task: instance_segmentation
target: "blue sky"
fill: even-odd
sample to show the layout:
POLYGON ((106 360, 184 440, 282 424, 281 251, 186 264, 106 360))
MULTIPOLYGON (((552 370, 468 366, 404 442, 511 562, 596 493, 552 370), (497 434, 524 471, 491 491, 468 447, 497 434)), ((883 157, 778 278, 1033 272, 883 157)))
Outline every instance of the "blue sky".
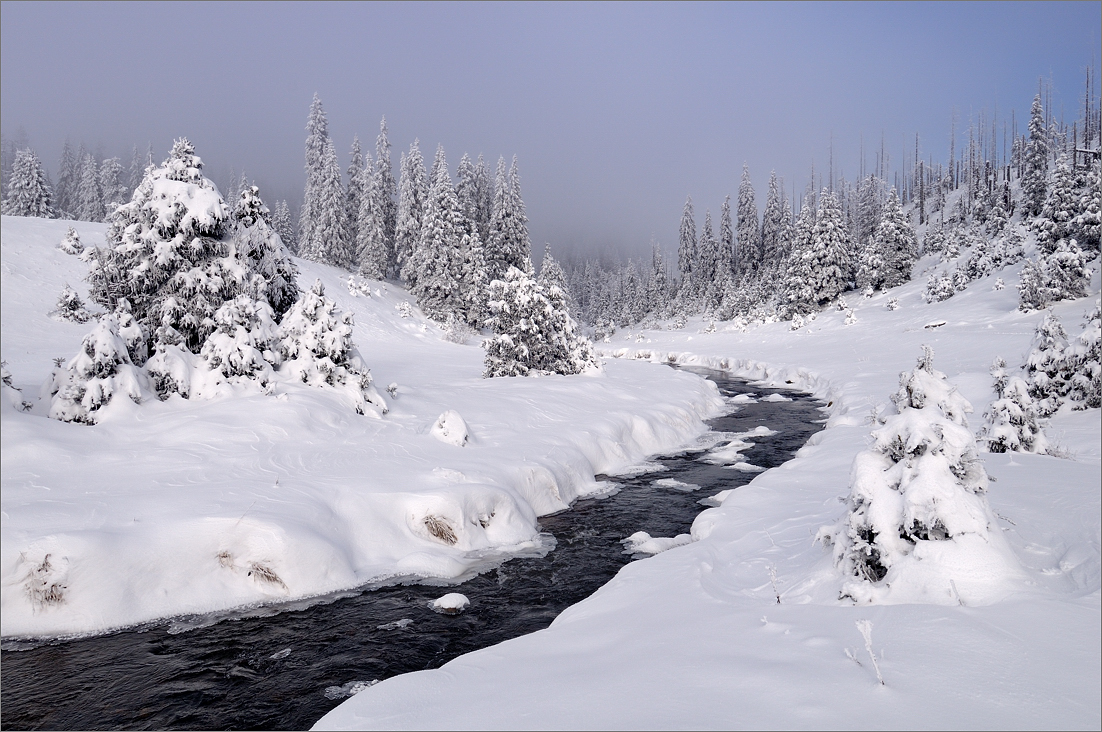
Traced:
POLYGON ((1013 108, 1021 124, 1041 77, 1052 82, 1055 116, 1072 120, 1080 110, 1086 66, 1099 66, 1102 3, 428 4, 24 3, 0 4, 0 124, 9 139, 21 125, 52 171, 65 138, 129 158, 130 145, 151 143, 161 157, 177 135, 191 137, 217 183, 233 168, 254 177, 266 199, 301 196, 304 128, 311 96, 319 92, 344 166, 354 133, 373 142, 381 116, 388 120, 395 157, 417 137, 427 158, 443 143, 453 170, 462 153, 518 156, 534 245, 549 241, 559 250, 640 254, 653 237, 671 249, 685 196, 691 193, 701 216, 735 191, 745 162, 762 197, 770 169, 802 189, 812 162, 824 171, 832 137, 836 171, 855 176, 862 136, 870 163, 883 135, 893 164, 913 152, 917 132, 922 156, 945 159, 953 110, 961 127, 982 110, 1008 120, 1013 108))

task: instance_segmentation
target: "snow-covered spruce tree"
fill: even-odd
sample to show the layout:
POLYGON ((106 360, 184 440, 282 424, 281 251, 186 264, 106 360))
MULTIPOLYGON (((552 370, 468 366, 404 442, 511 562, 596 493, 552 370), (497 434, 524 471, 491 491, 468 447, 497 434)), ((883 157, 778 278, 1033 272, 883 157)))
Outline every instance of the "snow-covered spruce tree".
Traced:
POLYGON ((1044 112, 1039 93, 1033 100, 1029 125, 1029 138, 1025 149, 1024 164, 1021 180, 1023 214, 1027 216, 1036 216, 1042 209, 1046 195, 1046 180, 1048 171, 1049 137, 1044 124, 1044 112))
POLYGON ((272 214, 272 227, 279 236, 283 244, 289 252, 293 253, 297 251, 297 245, 292 216, 286 199, 277 202, 272 214))
POLYGON ((98 166, 92 154, 86 154, 80 169, 81 173, 77 190, 77 216, 78 220, 93 222, 104 222, 105 209, 99 179, 98 166))
POLYGON ((697 250, 698 254, 697 262, 694 267, 694 272, 701 287, 705 309, 709 309, 716 304, 721 296, 724 282, 717 282, 717 277, 725 270, 720 260, 720 245, 714 234, 710 210, 706 210, 704 224, 701 232, 697 250), (717 292, 717 283, 720 288, 717 292))
POLYGON ((53 218, 55 214, 51 202, 51 194, 43 167, 34 151, 28 148, 16 151, 3 205, 3 211, 5 215, 30 217, 53 218))
POLYGON ((914 231, 907 220, 894 187, 890 191, 882 211, 881 219, 875 233, 875 241, 883 263, 881 269, 882 287, 886 289, 898 286, 910 280, 913 267, 917 258, 917 243, 914 231))
POLYGON ((304 257, 314 259, 311 248, 315 241, 314 232, 319 196, 318 190, 323 176, 324 160, 329 139, 327 119, 319 97, 315 92, 310 108, 306 129, 308 133, 305 144, 305 169, 306 181, 303 200, 299 218, 298 252, 304 257))
POLYGON ((372 385, 370 373, 352 340, 353 318, 351 313, 340 312, 333 300, 325 296, 323 284, 318 280, 295 304, 285 316, 278 330, 278 347, 283 363, 279 371, 288 373, 303 383, 315 386, 331 386, 347 396, 358 413, 386 414, 388 410, 385 402, 372 385))
POLYGON ((1043 204, 1038 214, 1032 223, 1032 229, 1036 231, 1039 248, 1046 253, 1052 253, 1056 248, 1059 240, 1074 237, 1074 223, 1080 213, 1081 200, 1069 159, 1065 153, 1061 153, 1056 162, 1056 166, 1043 204))
POLYGON ((922 253, 927 254, 940 253, 945 251, 948 243, 944 226, 940 223, 930 223, 923 238, 922 245, 922 253))
POLYGON ((484 377, 517 376, 554 373, 567 375, 576 374, 599 366, 590 342, 579 333, 563 302, 553 293, 549 296, 530 274, 512 266, 506 273, 504 279, 491 282, 489 306, 490 314, 487 324, 496 334, 482 343, 486 351, 484 377))
POLYGON ((419 141, 415 139, 407 155, 402 155, 401 162, 395 237, 395 250, 396 264, 400 271, 401 280, 409 287, 416 283, 417 276, 415 266, 409 265, 421 239, 421 223, 428 194, 428 182, 423 160, 419 147, 419 141))
POLYGON ((489 238, 485 245, 485 254, 488 270, 488 276, 491 280, 502 279, 510 267, 515 267, 531 275, 531 245, 528 232, 525 209, 521 194, 517 159, 515 155, 507 174, 503 157, 499 158, 491 216, 489 238))
POLYGON ((872 432, 873 445, 855 458, 846 513, 838 524, 820 529, 819 538, 832 545, 835 563, 850 580, 843 585, 842 595, 862 604, 881 601, 892 595, 902 600, 957 604, 957 586, 964 590, 983 589, 981 582, 999 582, 1001 572, 1014 571, 1005 558, 1002 543, 984 495, 989 479, 975 453, 975 441, 964 417, 972 407, 932 364, 933 351, 925 345, 916 369, 901 374, 899 391, 891 397, 897 410, 872 432), (979 581, 971 568, 981 566, 994 575, 979 581))
POLYGON ((456 316, 463 321, 471 328, 478 329, 484 324, 487 310, 488 286, 489 282, 483 242, 480 236, 477 222, 464 216, 460 217, 461 230, 459 248, 462 265, 460 283, 460 294, 456 316))
POLYGON ((885 264, 881 248, 874 239, 869 239, 860 250, 858 257, 858 266, 856 278, 857 288, 866 292, 867 296, 871 296, 872 292, 878 289, 885 289, 885 278, 884 274, 885 264))
POLYGON ((1066 362, 1072 374, 1068 390, 1068 399, 1078 409, 1102 407, 1102 317, 1100 313, 1102 301, 1096 300, 1093 310, 1085 316, 1084 330, 1064 351, 1066 362))
POLYGON ((309 235, 302 238, 301 253, 303 257, 314 261, 350 269, 354 268, 355 255, 346 237, 347 229, 345 219, 345 198, 338 159, 332 141, 326 139, 313 192, 309 235))
POLYGON ((835 196, 824 188, 821 195, 821 205, 813 228, 809 262, 810 289, 816 305, 820 306, 835 299, 840 294, 849 288, 853 267, 850 245, 841 207, 835 196))
POLYGON ((237 254, 248 268, 250 275, 245 282, 245 291, 252 298, 264 302, 271 310, 277 323, 298 298, 297 271, 278 233, 271 224, 268 209, 260 198, 258 186, 250 185, 242 191, 232 214, 233 225, 232 240, 237 254))
POLYGON ((380 130, 376 140, 376 152, 373 171, 373 180, 376 187, 376 205, 382 212, 383 229, 386 249, 389 258, 385 275, 389 277, 398 277, 398 269, 395 250, 396 223, 397 217, 397 197, 398 191, 391 164, 391 149, 385 117, 380 120, 380 130))
POLYGON ((818 307, 817 295, 814 290, 811 270, 813 238, 816 214, 811 195, 807 195, 804 201, 794 228, 792 245, 786 266, 784 286, 785 309, 789 316, 810 314, 818 307))
POLYGON ((927 303, 940 302, 953 297, 956 293, 953 277, 943 270, 939 273, 931 273, 927 281, 924 298, 927 303))
POLYGON ((266 301, 243 295, 226 302, 216 311, 214 318, 216 327, 203 344, 200 354, 206 368, 219 381, 237 382, 254 381, 266 388, 273 378, 273 367, 280 365, 281 355, 277 347, 277 328, 272 310, 266 301))
POLYGON ((719 259, 716 265, 729 275, 738 271, 738 264, 736 252, 734 227, 730 199, 730 195, 726 195, 721 208, 719 235, 719 259))
POLYGON ((419 273, 410 291, 417 299, 418 306, 431 318, 442 323, 461 312, 461 284, 463 277, 463 260, 460 243, 464 227, 458 201, 451 182, 443 147, 439 146, 435 155, 433 168, 434 174, 421 226, 421 241, 410 261, 419 273))
POLYGON ((736 245, 740 267, 739 273, 756 272, 760 266, 762 258, 761 247, 761 236, 754 190, 750 177, 748 165, 744 163, 738 192, 737 209, 737 236, 736 245))
POLYGON ((386 230, 386 208, 383 194, 381 176, 377 175, 373 164, 369 163, 365 171, 367 182, 360 202, 357 230, 357 255, 360 275, 372 279, 384 279, 387 275, 391 259, 386 230))
POLYGON ((1100 196, 1102 196, 1102 163, 1096 159, 1095 163, 1090 167, 1085 176, 1085 185, 1080 193, 1079 212, 1073 222, 1073 229, 1077 235, 1077 241, 1083 249, 1097 253, 1100 249, 1100 234, 1102 234, 1102 214, 1100 214, 1100 196))
POLYGON ((1030 395, 1036 402, 1038 411, 1041 416, 1048 417, 1057 411, 1069 392, 1073 375, 1068 366, 1066 351, 1068 345, 1066 332, 1057 318, 1052 313, 1047 313, 1036 328, 1031 351, 1024 366, 1030 395))
POLYGON ((124 169, 117 157, 111 157, 103 160, 99 168, 99 186, 107 215, 114 211, 114 208, 127 202, 130 197, 129 187, 123 182, 124 169))
POLYGON ((78 165, 70 142, 67 138, 64 143, 58 169, 58 178, 54 190, 53 204, 60 218, 72 218, 71 212, 75 209, 74 201, 77 182, 76 178, 78 165))
POLYGON ((689 300, 695 300, 692 294, 696 289, 696 275, 694 271, 694 266, 698 259, 698 246, 696 229, 695 216, 691 195, 686 200, 681 219, 679 231, 678 264, 681 280, 679 298, 683 299, 683 293, 687 295, 689 300))
MULTIPOLYGON (((367 184, 368 170, 371 166, 371 159, 369 154, 366 162, 358 136, 354 136, 350 156, 350 162, 347 171, 348 180, 345 195, 345 210, 344 219, 347 227, 345 235, 346 242, 351 243, 354 251, 358 253, 358 238, 359 212, 367 184)), ((358 258, 354 256, 355 263, 358 264, 358 258)))
POLYGON ((546 243, 538 279, 539 284, 553 301, 560 294, 552 294, 556 288, 561 295, 562 304, 567 305, 569 310, 570 289, 567 284, 567 277, 560 263, 552 256, 550 244, 546 243))
POLYGON ((46 389, 50 397, 50 417, 61 421, 94 424, 99 420, 99 412, 109 404, 115 396, 126 397, 139 404, 148 396, 145 376, 133 362, 134 349, 144 350, 144 337, 137 324, 124 309, 104 316, 83 340, 78 354, 62 366, 55 369, 46 389))
POLYGON ((1019 309, 1025 312, 1043 309, 1049 305, 1064 300, 1081 298, 1087 295, 1092 269, 1087 265, 1090 255, 1079 248, 1075 240, 1060 240, 1051 254, 1039 253, 1037 261, 1027 261, 1022 268, 1019 281, 1019 309))
POLYGON ((81 241, 78 232, 72 227, 68 227, 66 237, 59 243, 58 247, 67 254, 78 255, 84 251, 84 246, 81 241))
POLYGON ((789 219, 789 212, 786 208, 780 184, 775 172, 771 170, 765 210, 763 215, 761 240, 762 244, 762 258, 763 266, 773 269, 777 268, 785 257, 786 244, 785 240, 789 219))
POLYGON ((991 369, 996 398, 985 413, 985 424, 981 432, 981 440, 986 443, 988 451, 993 453, 1024 452, 1043 454, 1047 451, 1048 444, 1043 432, 1046 423, 1029 393, 1028 384, 1020 377, 1006 374, 1006 362, 1000 357, 995 360, 991 369))
POLYGON ((66 284, 58 298, 56 309, 50 314, 58 319, 81 323, 87 322, 93 317, 86 309, 78 293, 66 284))

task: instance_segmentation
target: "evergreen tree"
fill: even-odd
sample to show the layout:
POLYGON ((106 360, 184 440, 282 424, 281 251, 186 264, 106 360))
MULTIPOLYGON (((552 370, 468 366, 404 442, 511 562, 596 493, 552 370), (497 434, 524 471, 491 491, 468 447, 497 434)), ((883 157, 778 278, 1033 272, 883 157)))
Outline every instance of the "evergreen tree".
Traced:
POLYGON ((539 274, 538 283, 544 290, 552 301, 557 301, 562 305, 569 305, 569 289, 565 273, 559 262, 552 256, 550 244, 546 244, 539 274))
POLYGON ((1046 181, 1048 169, 1049 143, 1048 135, 1044 125, 1044 112, 1041 102, 1041 97, 1038 93, 1032 104, 1029 125, 1029 139, 1025 150, 1024 167, 1021 177, 1022 201, 1024 215, 1035 216, 1041 211, 1046 195, 1046 181))
POLYGON ((233 228, 232 240, 238 256, 242 258, 253 275, 248 281, 245 290, 251 300, 262 301, 268 308, 277 323, 298 298, 297 271, 273 223, 269 210, 261 200, 257 186, 251 185, 242 191, 232 214, 233 228))
POLYGON ((490 226, 490 235, 485 247, 485 253, 490 281, 500 279, 510 267, 515 267, 528 274, 532 275, 531 248, 527 226, 527 219, 521 194, 517 160, 515 155, 507 174, 503 157, 499 159, 490 226))
POLYGON ((474 220, 477 227, 480 239, 484 243, 488 241, 493 208, 494 188, 484 157, 480 154, 475 165, 475 197, 477 204, 474 220))
POLYGON ((386 209, 381 185, 382 180, 371 165, 366 171, 368 183, 361 201, 358 216, 357 255, 360 275, 373 279, 384 279, 387 275, 391 257, 387 242, 386 225, 386 209))
POLYGON ((54 200, 56 209, 63 218, 72 218, 72 212, 76 209, 75 202, 76 198, 78 163, 68 138, 66 139, 63 146, 62 154, 60 159, 54 200))
POLYGON ((456 194, 461 212, 467 219, 477 222, 479 213, 479 198, 480 192, 478 188, 477 171, 469 155, 465 153, 462 157, 456 171, 456 194))
POLYGON ((106 211, 110 214, 116 206, 126 203, 131 195, 128 187, 122 180, 124 170, 118 158, 113 156, 102 161, 99 170, 99 184, 106 211))
POLYGON ((1022 378, 1005 374, 1006 362, 1001 358, 996 358, 991 370, 996 398, 985 414, 986 422, 981 434, 990 453, 1023 452, 1045 454, 1047 447, 1047 441, 1043 433, 1045 422, 1028 390, 1028 385, 1022 378))
POLYGON ((297 251, 296 240, 292 216, 287 201, 283 200, 276 203, 275 209, 272 214, 272 227, 279 236, 283 244, 288 251, 293 253, 297 251))
POLYGON ((322 180, 325 176, 327 147, 329 143, 328 124, 320 99, 315 92, 311 105, 306 128, 308 134, 305 145, 305 166, 306 182, 303 201, 299 218, 299 250, 303 257, 314 259, 319 253, 315 249, 318 243, 315 233, 315 225, 321 215, 318 209, 321 192, 322 180))
POLYGON ((788 221, 788 213, 785 209, 782 191, 775 172, 771 172, 765 210, 762 225, 762 262, 765 267, 772 269, 777 268, 783 259, 785 244, 784 239, 788 221))
POLYGON ((738 219, 737 226, 737 249, 741 272, 756 272, 761 265, 761 237, 758 220, 758 213, 755 201, 755 193, 750 177, 748 166, 744 164, 738 193, 737 212, 738 219))
POLYGON ((464 264, 460 244, 463 228, 462 213, 450 177, 443 147, 439 145, 433 163, 434 176, 426 205, 421 227, 421 241, 411 261, 419 272, 411 290, 423 312, 438 322, 445 322, 461 310, 463 304, 459 301, 464 264))
POLYGON ((816 215, 810 192, 805 198, 794 230, 792 246, 787 263, 784 282, 784 289, 787 312, 792 315, 802 315, 810 313, 818 307, 818 296, 813 288, 812 271, 812 253, 816 215))
POLYGON ((1036 402, 1038 414, 1043 417, 1048 417, 1057 411, 1070 391, 1073 372, 1069 367, 1068 360, 1065 352, 1068 346, 1066 333, 1058 318, 1048 312, 1036 328, 1031 351, 1025 363, 1026 378, 1029 394, 1036 402))
POLYGON ((397 278, 399 264, 396 257, 396 231, 398 211, 398 190, 393 174, 391 162, 391 149, 385 117, 380 120, 380 131, 376 141, 376 156, 374 166, 374 181, 376 188, 374 205, 381 213, 383 227, 384 247, 388 257, 386 274, 397 278))
POLYGON ((1100 195, 1102 195, 1102 162, 1096 161, 1089 169, 1085 177, 1084 186, 1080 194, 1079 212, 1073 222, 1073 227, 1077 234, 1079 244, 1084 250, 1096 253, 1100 252, 1100 233, 1102 233, 1102 215, 1100 215, 1100 195))
POLYGON ((1086 315, 1082 333, 1065 350, 1065 360, 1072 375, 1070 381, 1068 391, 1068 399, 1078 409, 1102 407, 1102 313, 1102 301, 1096 300, 1092 311, 1086 315))
POLYGON ((417 278, 416 266, 411 266, 414 254, 421 240, 421 224, 428 194, 428 187, 423 159, 419 147, 419 141, 415 140, 411 146, 408 154, 402 157, 395 239, 396 259, 402 281, 411 288, 415 283, 417 278))
POLYGON ((1056 302, 1083 297, 1087 294, 1092 270, 1088 265, 1090 255, 1081 250, 1074 239, 1061 239, 1050 254, 1040 252, 1036 261, 1028 260, 1021 269, 1019 284, 1019 309, 1025 312, 1043 309, 1056 302))
POLYGON ((102 222, 104 218, 104 206, 99 181, 98 166, 92 155, 86 154, 81 169, 81 175, 77 192, 77 216, 78 220, 93 222, 102 222))
POLYGON ((694 290, 695 279, 694 266, 698 259, 698 248, 694 210, 691 197, 687 197, 682 216, 679 231, 678 265, 681 276, 681 286, 683 290, 694 290))
POLYGON ((875 244, 882 262, 881 268, 882 286, 885 289, 898 286, 910 280, 913 267, 917 259, 917 245, 915 233, 904 215, 896 190, 893 186, 883 208, 881 219, 876 231, 875 244))
POLYGON ((301 245, 301 253, 304 258, 348 269, 354 268, 354 254, 346 239, 347 228, 344 220, 345 200, 339 164, 334 146, 331 140, 326 139, 317 177, 312 192, 309 237, 304 236, 301 245))
POLYGON ((717 265, 721 267, 729 274, 739 271, 739 266, 737 258, 737 254, 730 201, 730 196, 726 195, 721 208, 719 243, 720 250, 719 261, 717 265))
POLYGON ((3 211, 4 215, 49 218, 53 218, 55 214, 51 202, 52 197, 43 167, 33 150, 27 148, 16 151, 3 203, 3 211))
POLYGON ((1075 177, 1066 154, 1062 153, 1057 160, 1051 184, 1039 213, 1032 223, 1032 227, 1037 233, 1039 247, 1046 253, 1054 252, 1059 240, 1073 237, 1077 234, 1075 222, 1081 211, 1081 197, 1077 189, 1075 177))
POLYGON ((359 241, 359 212, 368 182, 367 178, 369 174, 367 170, 370 166, 370 155, 368 155, 366 164, 358 136, 354 136, 350 156, 350 162, 347 172, 347 186, 345 196, 345 208, 344 219, 347 225, 345 240, 353 245, 357 252, 359 247, 354 245, 359 241))
POLYGON ((848 234, 838 200, 824 188, 820 197, 821 203, 812 234, 808 271, 810 278, 809 286, 815 303, 820 306, 832 300, 849 288, 850 273, 853 268, 848 234))

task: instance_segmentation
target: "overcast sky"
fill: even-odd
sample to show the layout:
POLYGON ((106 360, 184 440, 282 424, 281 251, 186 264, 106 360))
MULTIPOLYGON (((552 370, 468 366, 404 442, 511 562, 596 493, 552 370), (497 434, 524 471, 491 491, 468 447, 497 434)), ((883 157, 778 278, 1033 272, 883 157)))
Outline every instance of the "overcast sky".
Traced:
POLYGON ((0 123, 8 140, 22 127, 53 175, 64 138, 129 159, 131 145, 152 143, 160 160, 178 135, 191 138, 216 182, 223 184, 231 168, 248 172, 267 200, 301 197, 306 116, 313 93, 320 94, 344 168, 354 133, 372 145, 382 116, 387 117, 396 172, 399 153, 418 137, 426 160, 443 143, 452 171, 463 153, 518 157, 534 246, 638 255, 655 239, 671 250, 686 195, 692 194, 698 213, 718 210, 724 195, 736 193, 743 162, 748 164, 761 200, 771 168, 802 190, 812 163, 824 170, 833 134, 835 169, 854 178, 862 134, 869 161, 883 134, 893 162, 912 155, 917 132, 923 157, 945 158, 953 109, 963 125, 982 108, 1008 119, 1012 107, 1022 122, 1042 75, 1053 83, 1055 115, 1073 119, 1081 107, 1086 66, 1099 64, 1102 3, 567 4, 19 3, 0 4, 0 123))

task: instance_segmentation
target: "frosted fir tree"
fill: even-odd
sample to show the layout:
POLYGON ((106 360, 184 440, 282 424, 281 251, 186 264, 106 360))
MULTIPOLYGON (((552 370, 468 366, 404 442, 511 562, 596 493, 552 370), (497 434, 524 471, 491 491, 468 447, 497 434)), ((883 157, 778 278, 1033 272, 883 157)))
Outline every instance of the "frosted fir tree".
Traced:
POLYGON ((810 289, 817 306, 831 301, 849 288, 853 267, 847 230, 840 205, 834 195, 823 188, 820 207, 813 230, 809 260, 810 289))
POLYGON ((116 398, 129 399, 135 403, 141 403, 148 394, 145 376, 133 362, 131 354, 132 348, 145 338, 139 333, 135 336, 133 331, 140 330, 134 320, 124 311, 103 316, 83 341, 79 353, 62 366, 55 369, 46 389, 50 399, 50 418, 62 421, 89 424, 96 424, 101 416, 100 412, 116 398))
POLYGON ((910 280, 913 267, 917 259, 917 243, 914 231, 907 220, 894 187, 890 191, 882 210, 881 220, 876 230, 875 241, 882 260, 882 287, 886 289, 898 286, 910 280))
POLYGON ((75 210, 75 194, 77 186, 78 162, 69 140, 67 138, 63 145, 62 153, 59 161, 57 182, 54 188, 54 205, 61 218, 72 218, 71 212, 75 210))
POLYGON ((858 256, 858 266, 856 278, 856 284, 859 289, 866 291, 867 296, 871 296, 876 289, 886 289, 884 276, 885 264, 881 249, 876 240, 870 238, 861 249, 858 256))
POLYGON ((479 182, 477 178, 477 170, 469 155, 464 153, 456 169, 456 179, 455 190, 460 210, 464 217, 472 221, 477 222, 479 214, 480 198, 479 182))
POLYGON ((71 226, 67 228, 67 233, 64 239, 59 243, 58 248, 67 254, 76 255, 80 255, 85 249, 81 241, 78 232, 71 226))
POLYGON ((309 234, 302 237, 301 252, 303 257, 318 262, 349 269, 354 267, 355 254, 346 238, 347 230, 345 219, 345 200, 339 164, 332 140, 326 140, 313 193, 309 234))
POLYGON ((479 329, 484 324, 487 310, 488 287, 489 281, 484 246, 479 233, 477 223, 462 215, 460 221, 461 230, 459 247, 462 265, 459 285, 460 291, 456 314, 469 328, 479 329))
POLYGON ((102 161, 99 168, 99 185, 105 208, 108 214, 114 211, 114 208, 127 202, 130 196, 130 191, 123 179, 125 171, 117 156, 102 161))
POLYGON ((996 398, 985 413, 985 424, 981 432, 981 440, 986 443, 988 451, 993 453, 1022 452, 1045 454, 1049 445, 1043 431, 1046 423, 1029 392, 1028 385, 1024 379, 1006 373, 1006 362, 1000 357, 995 359, 991 369, 996 398))
POLYGON ((957 288, 955 287, 953 277, 944 270, 939 273, 932 273, 928 278, 924 294, 924 298, 927 303, 941 302, 950 298, 956 294, 957 288))
POLYGON ((288 251, 292 253, 297 252, 297 245, 293 220, 290 209, 286 200, 282 200, 277 202, 273 211, 271 224, 283 244, 288 251))
POLYGON ((216 376, 219 382, 241 383, 253 381, 265 388, 273 379, 273 366, 279 366, 282 357, 277 345, 277 328, 272 309, 265 300, 258 300, 246 295, 242 295, 224 303, 214 314, 215 328, 204 343, 200 355, 207 370, 216 376))
POLYGON ((712 285, 721 266, 718 262, 720 255, 720 245, 714 233, 710 210, 706 210, 704 222, 698 243, 697 252, 697 260, 694 266, 694 272, 705 291, 712 285))
POLYGON ((1044 112, 1039 93, 1033 100, 1029 125, 1029 138, 1026 145, 1021 183, 1023 213, 1028 216, 1034 216, 1041 212, 1046 196, 1046 182, 1048 171, 1049 137, 1044 125, 1044 112))
POLYGON ((463 305, 459 300, 463 275, 463 260, 460 241, 464 230, 463 217, 451 182, 443 147, 439 146, 434 159, 434 177, 426 205, 421 227, 421 241, 410 261, 419 273, 411 291, 423 312, 437 322, 444 322, 461 311, 463 305))
POLYGON ((984 495, 988 481, 965 418, 972 407, 932 364, 933 351, 926 346, 916 368, 901 375, 899 391, 891 397, 896 409, 872 434, 872 447, 856 456, 845 514, 838 524, 820 529, 819 538, 832 545, 836 565, 850 580, 843 585, 842 594, 860 603, 878 602, 892 594, 920 601, 957 604, 956 582, 969 591, 973 580, 969 568, 984 566, 989 572, 1010 571, 1001 549, 993 517, 984 495))
POLYGON ((372 179, 376 188, 376 206, 381 210, 385 247, 389 257, 386 275, 392 277, 398 276, 395 248, 398 188, 393 174, 391 160, 391 150, 385 116, 380 120, 380 130, 376 140, 376 152, 372 179))
POLYGON ((365 170, 367 184, 362 197, 358 214, 357 258, 359 263, 359 274, 370 279, 385 279, 391 261, 391 257, 386 228, 386 207, 381 182, 381 177, 377 175, 373 165, 369 165, 365 170))
POLYGON ((922 252, 925 254, 931 254, 944 252, 947 246, 947 236, 944 227, 941 223, 930 223, 923 238, 922 245, 922 252))
POLYGON ((780 184, 776 175, 775 171, 771 171, 765 209, 762 224, 762 261, 764 266, 774 269, 778 268, 786 256, 786 238, 787 228, 790 216, 784 202, 780 184))
POLYGON ((678 266, 681 277, 681 293, 693 293, 697 288, 697 275, 694 270, 699 257, 694 208, 691 197, 687 197, 680 223, 679 232, 678 266))
POLYGON ((853 234, 854 240, 858 242, 866 242, 870 238, 874 237, 882 216, 883 182, 874 176, 870 175, 858 182, 852 216, 853 234))
POLYGON ((28 148, 16 151, 3 203, 3 211, 4 215, 46 218, 53 218, 55 213, 51 203, 52 198, 43 167, 36 154, 28 148))
POLYGON ((318 280, 295 304, 282 321, 277 333, 279 353, 283 363, 279 370, 308 385, 334 388, 346 396, 358 413, 379 416, 387 413, 388 407, 373 385, 370 372, 352 340, 353 314, 340 311, 334 301, 325 296, 323 284, 318 280))
POLYGON ((314 229, 318 218, 319 192, 324 174, 326 153, 329 140, 327 119, 319 97, 315 92, 310 109, 306 129, 308 133, 305 144, 305 167, 306 181, 303 200, 299 220, 299 251, 305 258, 313 258, 316 241, 314 229))
POLYGON ((78 220, 93 222, 103 222, 105 210, 99 179, 98 166, 93 156, 89 154, 84 157, 80 172, 80 177, 77 190, 77 216, 78 220))
POLYGON ((58 298, 55 311, 50 312, 52 316, 60 320, 66 320, 78 323, 87 323, 93 316, 87 310, 78 293, 66 284, 58 298))
POLYGON ((159 167, 151 169, 129 203, 115 210, 107 232, 107 247, 95 261, 89 276, 92 299, 112 312, 125 300, 150 343, 178 345, 195 353, 213 328, 213 315, 223 302, 243 293, 250 280, 250 269, 230 243, 231 213, 213 183, 202 174, 202 163, 189 140, 177 139, 167 160, 159 167))
POLYGON ((401 177, 399 183, 395 238, 395 257, 402 281, 409 287, 415 284, 417 277, 416 267, 410 264, 421 239, 421 224, 428 195, 428 182, 423 160, 419 147, 419 141, 415 139, 411 145, 408 154, 401 158, 401 177))
MULTIPOLYGON (((371 167, 369 154, 366 162, 358 136, 354 136, 350 156, 350 162, 346 173, 348 182, 345 193, 345 212, 344 217, 347 227, 345 235, 346 241, 354 244, 353 249, 358 252, 358 235, 359 213, 370 174, 367 169, 371 167)), ((358 257, 353 258, 358 264, 358 257)))
POLYGON ((1085 316, 1084 329, 1078 337, 1064 351, 1064 359, 1071 374, 1067 397, 1076 409, 1095 408, 1102 407, 1102 317, 1099 312, 1102 308, 1102 301, 1096 300, 1093 309, 1085 316))
POLYGON ((552 373, 570 375, 599 368, 591 343, 577 331, 577 327, 564 305, 557 305, 527 271, 511 266, 504 279, 491 282, 489 304, 490 315, 487 324, 496 334, 482 343, 486 351, 484 377, 521 376, 552 373))
POLYGON ((528 222, 521 193, 517 159, 515 155, 507 173, 503 157, 499 158, 491 216, 489 238, 485 245, 485 254, 490 280, 501 279, 510 267, 515 267, 532 275, 531 246, 527 226, 528 222))
POLYGON ((719 260, 716 265, 728 273, 732 274, 738 271, 738 263, 730 195, 726 195, 721 208, 719 231, 719 260))
POLYGON ((813 286, 812 259, 816 213, 810 194, 804 200, 793 233, 792 247, 788 259, 784 279, 785 308, 789 315, 806 315, 818 308, 818 295, 813 286))
POLYGON ((760 267, 762 258, 760 234, 754 188, 751 182, 748 166, 744 164, 738 192, 737 209, 737 233, 736 246, 741 273, 755 271, 760 267))
POLYGON ((1056 249, 1058 240, 1072 237, 1076 234, 1074 223, 1080 212, 1080 196, 1076 184, 1075 175, 1066 154, 1062 152, 1057 160, 1050 187, 1038 214, 1032 223, 1032 229, 1037 232, 1038 246, 1046 253, 1051 253, 1056 249))
POLYGON ((1019 278, 1019 310, 1026 312, 1043 309, 1051 304, 1064 300, 1081 298, 1087 295, 1093 270, 1088 265, 1091 256, 1079 248, 1075 240, 1059 240, 1055 249, 1050 254, 1040 253, 1036 261, 1030 260, 1023 265, 1019 278))
POLYGON ((1036 328, 1031 351, 1024 366, 1030 396, 1036 401, 1038 412, 1042 417, 1048 417, 1057 411, 1069 392, 1073 374, 1069 366, 1066 351, 1068 345, 1066 332, 1057 318, 1052 313, 1047 313, 1036 328))
POLYGON ((1100 215, 1100 196, 1102 196, 1102 163, 1096 161, 1085 174, 1085 185, 1080 191, 1079 212, 1073 221, 1073 228, 1077 235, 1077 241, 1084 250, 1098 253, 1100 249, 1100 233, 1102 233, 1102 215, 1100 215))
POLYGON ((298 298, 297 271, 277 231, 272 225, 269 211, 260 198, 258 186, 250 185, 242 191, 232 214, 233 225, 232 240, 238 256, 243 260, 249 271, 248 277, 244 280, 246 293, 252 298, 261 300, 269 307, 277 323, 298 298))

